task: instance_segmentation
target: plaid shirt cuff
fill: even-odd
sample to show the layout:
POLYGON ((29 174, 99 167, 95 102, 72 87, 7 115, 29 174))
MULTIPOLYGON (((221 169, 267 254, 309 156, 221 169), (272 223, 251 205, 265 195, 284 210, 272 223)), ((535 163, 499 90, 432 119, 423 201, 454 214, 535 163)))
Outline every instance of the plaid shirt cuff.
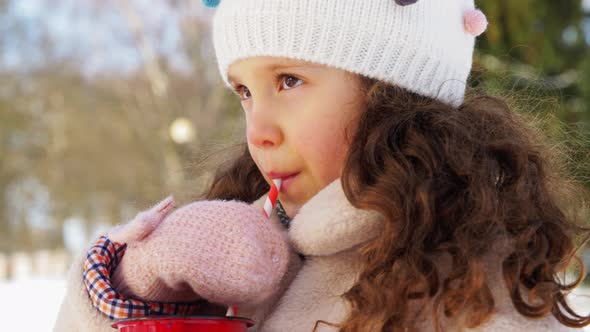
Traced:
POLYGON ((99 312, 113 320, 117 319, 134 318, 143 317, 153 315, 186 315, 197 314, 199 310, 203 305, 203 301, 195 303, 169 303, 147 302, 142 301, 125 297, 114 290, 110 279, 112 271, 117 267, 125 252, 127 245, 113 242, 103 235, 98 240, 89 250, 84 264, 83 277, 83 281, 88 293, 90 299, 93 305, 99 312))

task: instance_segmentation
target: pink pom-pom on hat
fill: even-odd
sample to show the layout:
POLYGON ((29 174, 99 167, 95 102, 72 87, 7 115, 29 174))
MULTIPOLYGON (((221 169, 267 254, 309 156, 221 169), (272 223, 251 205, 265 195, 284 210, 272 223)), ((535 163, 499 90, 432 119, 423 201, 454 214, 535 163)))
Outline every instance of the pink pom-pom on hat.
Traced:
POLYGON ((488 21, 484 13, 477 9, 472 9, 465 12, 464 17, 464 23, 465 31, 472 35, 476 37, 482 34, 486 30, 488 25, 488 21))

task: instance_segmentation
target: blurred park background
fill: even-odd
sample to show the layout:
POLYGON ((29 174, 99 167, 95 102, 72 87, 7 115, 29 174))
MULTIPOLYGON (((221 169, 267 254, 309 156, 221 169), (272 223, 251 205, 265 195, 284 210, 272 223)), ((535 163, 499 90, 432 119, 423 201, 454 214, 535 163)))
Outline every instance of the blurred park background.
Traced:
MULTIPOLYGON (((211 170, 200 171, 195 165, 199 160, 230 143, 241 141, 244 125, 238 100, 223 84, 217 70, 210 34, 209 22, 214 11, 197 0, 0 0, 0 317, 11 317, 20 331, 30 314, 44 311, 47 315, 25 323, 36 324, 35 331, 49 331, 63 294, 63 278, 73 255, 81 252, 99 232, 130 219, 138 212, 171 193, 185 201, 198 196, 211 178, 211 170), (13 303, 18 298, 27 303, 27 310, 18 311, 13 303), (32 297, 48 299, 30 308, 32 297)), ((590 189, 590 0, 481 0, 476 3, 487 15, 490 22, 487 32, 478 38, 471 85, 492 94, 507 96, 519 103, 516 111, 538 114, 549 137, 567 147, 572 175, 590 189)), ((585 313, 590 312, 590 302, 579 297, 585 313)), ((590 263, 590 255, 584 252, 586 264, 590 263)))

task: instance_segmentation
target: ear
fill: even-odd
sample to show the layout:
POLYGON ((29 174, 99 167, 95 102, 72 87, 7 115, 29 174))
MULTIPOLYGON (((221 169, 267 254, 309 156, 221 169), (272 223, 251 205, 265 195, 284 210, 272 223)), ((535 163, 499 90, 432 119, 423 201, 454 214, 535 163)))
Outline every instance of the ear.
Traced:
POLYGON ((220 0, 203 0, 203 2, 205 5, 205 6, 213 8, 218 6, 220 2, 220 0))

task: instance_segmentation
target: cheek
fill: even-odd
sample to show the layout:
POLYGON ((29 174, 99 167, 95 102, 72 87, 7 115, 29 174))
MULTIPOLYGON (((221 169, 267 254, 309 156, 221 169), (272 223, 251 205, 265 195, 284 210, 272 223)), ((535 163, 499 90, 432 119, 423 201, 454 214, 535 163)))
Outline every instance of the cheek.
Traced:
POLYGON ((301 133, 299 148, 303 155, 309 168, 313 172, 315 177, 323 183, 328 184, 340 176, 340 172, 347 150, 347 144, 344 135, 344 130, 341 124, 336 123, 333 119, 319 119, 300 131, 301 133))
POLYGON ((252 158, 258 169, 262 174, 263 170, 261 167, 259 159, 258 161, 259 156, 254 152, 256 152, 252 145, 251 146, 250 141, 247 142, 248 149, 252 158))

